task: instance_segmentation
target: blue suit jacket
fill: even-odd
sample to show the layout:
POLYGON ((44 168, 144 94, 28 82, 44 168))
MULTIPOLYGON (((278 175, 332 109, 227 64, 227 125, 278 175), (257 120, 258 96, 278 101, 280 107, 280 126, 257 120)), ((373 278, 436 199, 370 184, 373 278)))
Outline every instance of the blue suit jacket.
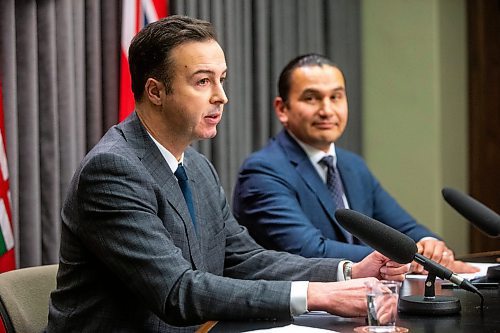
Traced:
MULTIPOLYGON (((373 250, 355 239, 355 244, 346 243, 345 231, 336 221, 334 215, 335 207, 327 188, 304 151, 286 131, 282 131, 261 150, 250 155, 241 167, 233 195, 233 213, 240 223, 246 226, 254 238, 263 246, 272 249, 282 250, 308 257, 335 257, 359 261, 373 250)), ((363 159, 356 154, 336 147, 338 169, 344 186, 345 192, 350 208, 384 223, 404 233, 416 241, 427 236, 438 237, 415 221, 383 188, 369 170, 363 159)))

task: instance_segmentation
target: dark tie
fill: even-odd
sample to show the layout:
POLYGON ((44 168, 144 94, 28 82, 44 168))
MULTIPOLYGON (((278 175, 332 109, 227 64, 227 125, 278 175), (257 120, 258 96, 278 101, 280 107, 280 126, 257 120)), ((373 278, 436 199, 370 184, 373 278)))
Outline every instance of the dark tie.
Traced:
POLYGON ((196 222, 194 206, 191 190, 190 188, 188 178, 185 169, 181 163, 179 163, 178 167, 174 174, 178 180, 179 185, 184 197, 192 219, 193 224, 196 229, 196 222))
MULTIPOLYGON (((342 183, 339 175, 333 163, 333 156, 327 155, 322 158, 319 163, 327 166, 327 171, 326 184, 335 205, 336 209, 345 208, 344 201, 343 202, 344 191, 342 183)), ((347 243, 353 243, 353 238, 350 233, 346 232, 347 236, 347 243)))

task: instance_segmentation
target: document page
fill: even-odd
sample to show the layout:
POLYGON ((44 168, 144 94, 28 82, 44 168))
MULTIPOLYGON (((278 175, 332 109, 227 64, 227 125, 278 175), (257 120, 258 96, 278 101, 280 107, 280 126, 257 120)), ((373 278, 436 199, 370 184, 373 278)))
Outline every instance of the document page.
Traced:
MULTIPOLYGON (((485 276, 487 272, 488 267, 498 265, 498 263, 475 263, 472 262, 468 263, 479 268, 481 270, 475 273, 459 274, 458 275, 464 278, 469 280, 478 277, 485 276)), ((409 274, 405 277, 407 278, 416 279, 421 279, 425 280, 427 277, 427 275, 417 274, 409 274)))
POLYGON ((261 329, 243 332, 244 333, 273 333, 271 332, 278 333, 287 333, 291 332, 298 333, 324 333, 328 332, 331 333, 335 333, 336 331, 329 330, 317 328, 302 326, 291 324, 286 326, 266 329, 261 329))

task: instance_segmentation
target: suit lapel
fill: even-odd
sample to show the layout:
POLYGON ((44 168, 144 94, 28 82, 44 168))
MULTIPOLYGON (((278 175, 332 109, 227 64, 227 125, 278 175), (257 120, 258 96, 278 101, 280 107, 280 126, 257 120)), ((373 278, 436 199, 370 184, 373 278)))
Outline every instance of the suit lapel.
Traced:
MULTIPOLYGON (((154 143, 145 129, 142 125, 136 113, 134 111, 133 114, 120 124, 124 137, 130 145, 135 151, 138 157, 149 172, 162 189, 170 205, 183 221, 189 245, 191 260, 198 269, 203 265, 203 258, 201 254, 200 245, 195 232, 191 219, 187 205, 176 179, 155 143, 154 143)), ((194 184, 190 184, 192 189, 194 189, 194 184)))
POLYGON ((295 166, 298 174, 304 181, 310 189, 312 193, 314 193, 325 210, 333 226, 340 230, 346 241, 347 241, 349 233, 341 227, 335 219, 334 214, 336 208, 331 197, 331 195, 317 171, 312 164, 307 155, 296 141, 284 130, 278 134, 277 139, 288 157, 291 164, 295 166))
POLYGON ((336 152, 338 157, 337 162, 337 167, 341 176, 343 182, 345 194, 347 198, 349 203, 350 209, 362 212, 362 205, 361 207, 362 199, 360 196, 364 191, 363 185, 360 180, 360 178, 356 176, 355 170, 353 170, 352 166, 346 163, 346 158, 343 158, 344 152, 342 149, 336 148, 336 152))
MULTIPOLYGON (((336 148, 337 160, 337 167, 343 183, 346 197, 349 203, 349 208, 359 212, 364 213, 363 204, 363 194, 366 190, 363 185, 360 177, 356 173, 355 169, 348 163, 346 158, 343 157, 345 153, 342 148, 336 148)), ((355 244, 364 244, 362 241, 353 236, 355 244)))
MULTIPOLYGON (((189 183, 193 198, 197 226, 194 235, 196 239, 195 246, 190 246, 191 254, 197 268, 202 270, 206 270, 206 267, 201 246, 207 241, 208 241, 205 236, 205 220, 203 217, 203 210, 201 205, 203 198, 201 198, 198 190, 197 181, 202 174, 195 162, 193 164, 189 152, 192 148, 188 147, 185 152, 183 164, 185 165, 189 183)), ((187 217, 189 217, 189 222, 191 226, 190 230, 194 230, 186 204, 186 209, 187 217)), ((193 238, 193 232, 191 233, 191 238, 193 238)))

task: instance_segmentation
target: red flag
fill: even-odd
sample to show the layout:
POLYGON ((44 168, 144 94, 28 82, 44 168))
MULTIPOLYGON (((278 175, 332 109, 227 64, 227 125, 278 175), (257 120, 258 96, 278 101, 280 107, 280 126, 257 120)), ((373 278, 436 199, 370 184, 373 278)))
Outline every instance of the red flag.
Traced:
POLYGON ((12 224, 11 199, 9 185, 9 178, 7 161, 5 133, 4 118, 1 84, 0 85, 0 272, 3 272, 15 269, 14 242, 12 224))
POLYGON ((131 87, 131 80, 128 61, 128 51, 132 38, 146 25, 168 15, 168 0, 124 0, 122 6, 122 21, 121 44, 120 96, 119 115, 119 122, 124 119, 134 110, 134 99, 131 87))

